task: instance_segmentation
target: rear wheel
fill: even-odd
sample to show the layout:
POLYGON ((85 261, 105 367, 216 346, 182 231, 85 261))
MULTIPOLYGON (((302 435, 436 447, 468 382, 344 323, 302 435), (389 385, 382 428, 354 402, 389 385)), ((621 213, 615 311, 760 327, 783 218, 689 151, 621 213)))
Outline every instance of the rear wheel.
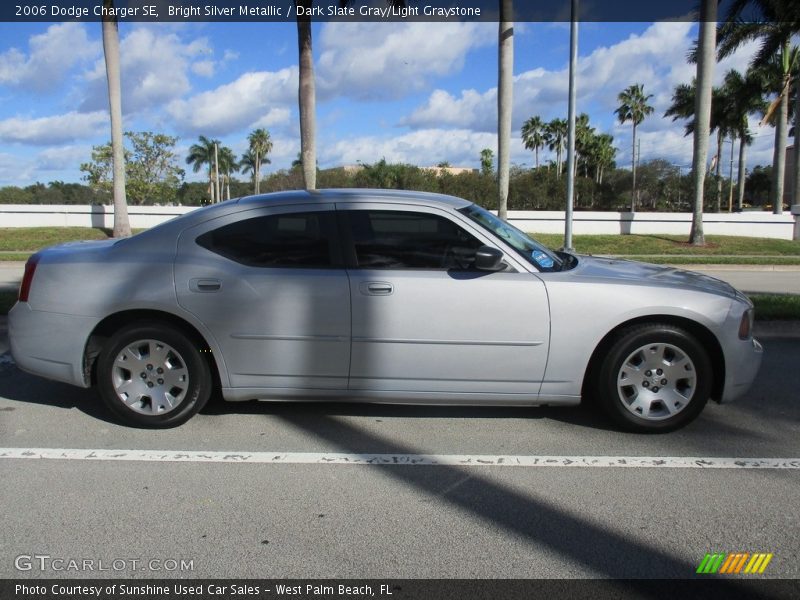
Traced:
POLYGON ((97 366, 97 384, 100 395, 111 411, 120 419, 129 424, 153 428, 177 426, 185 422, 201 409, 209 399, 212 389, 212 379, 209 366, 200 354, 198 346, 180 331, 166 324, 153 325, 140 323, 123 328, 110 338, 99 355, 97 366))
POLYGON ((675 326, 663 324, 647 324, 627 328, 618 335, 597 374, 595 387, 600 404, 611 418, 625 429, 643 432, 666 432, 682 427, 696 418, 707 402, 712 387, 712 368, 706 349, 688 332, 675 326))

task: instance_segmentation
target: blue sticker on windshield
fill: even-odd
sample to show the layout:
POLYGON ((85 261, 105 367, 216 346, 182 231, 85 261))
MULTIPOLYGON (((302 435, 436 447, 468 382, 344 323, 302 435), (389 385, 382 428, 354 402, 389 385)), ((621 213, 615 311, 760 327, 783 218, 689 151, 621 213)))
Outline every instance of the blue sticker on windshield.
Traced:
POLYGON ((540 250, 534 250, 532 253, 533 260, 537 262, 542 268, 553 268, 554 262, 552 258, 544 252, 540 250))

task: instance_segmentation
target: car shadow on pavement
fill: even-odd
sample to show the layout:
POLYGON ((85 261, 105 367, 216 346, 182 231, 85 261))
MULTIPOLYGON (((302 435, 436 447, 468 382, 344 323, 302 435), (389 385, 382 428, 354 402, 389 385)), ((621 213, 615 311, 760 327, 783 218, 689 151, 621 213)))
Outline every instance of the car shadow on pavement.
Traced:
POLYGON ((70 385, 43 379, 26 373, 14 367, 5 366, 0 372, 0 397, 13 401, 67 409, 76 409, 90 417, 108 423, 118 424, 97 395, 93 390, 80 388, 70 385))
MULTIPOLYGON (((647 543, 632 538, 573 512, 560 509, 558 504, 544 494, 530 488, 523 492, 501 483, 479 468, 439 465, 423 468, 411 465, 375 464, 371 468, 381 469, 383 475, 416 489, 432 500, 450 505, 453 509, 469 514, 495 527, 559 555, 568 561, 574 561, 601 577, 647 578, 658 577, 687 579, 694 576, 697 566, 647 543)), ((308 419, 300 415, 285 414, 280 417, 289 425, 347 453, 358 452, 367 447, 384 448, 387 454, 400 455, 418 454, 418 449, 360 428, 335 417, 308 419)), ((619 583, 620 590, 638 597, 662 597, 646 579, 628 579, 619 583)), ((716 580, 715 591, 730 597, 739 597, 747 593, 755 593, 749 583, 716 580)))

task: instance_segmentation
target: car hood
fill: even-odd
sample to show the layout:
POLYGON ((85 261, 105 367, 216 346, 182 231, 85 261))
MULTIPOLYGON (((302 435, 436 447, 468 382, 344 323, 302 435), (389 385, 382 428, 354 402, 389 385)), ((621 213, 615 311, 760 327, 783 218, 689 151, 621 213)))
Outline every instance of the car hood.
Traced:
POLYGON ((701 291, 733 298, 737 296, 736 290, 729 284, 713 277, 696 272, 683 270, 661 265, 657 265, 627 260, 587 256, 579 256, 579 265, 573 272, 579 277, 631 284, 650 285, 701 291))

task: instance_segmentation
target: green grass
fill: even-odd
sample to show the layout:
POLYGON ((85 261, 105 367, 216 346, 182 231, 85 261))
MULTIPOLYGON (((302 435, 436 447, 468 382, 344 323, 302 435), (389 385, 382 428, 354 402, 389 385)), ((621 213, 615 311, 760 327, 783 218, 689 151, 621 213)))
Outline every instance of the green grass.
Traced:
MULTIPOLYGON (((575 235, 573 239, 573 244, 577 252, 584 254, 623 255, 677 255, 681 256, 692 255, 740 255, 787 256, 800 257, 800 241, 745 237, 741 236, 706 236, 707 246, 697 247, 687 244, 687 236, 667 235, 575 235)), ((563 246, 563 234, 543 234, 531 233, 533 237, 545 245, 555 248, 563 246)))
POLYGON ((738 256, 690 255, 675 255, 671 256, 657 255, 647 255, 631 256, 625 255, 626 259, 656 264, 671 265, 800 265, 800 256, 738 256))
POLYGON ((774 294, 754 294, 749 297, 754 302, 756 320, 800 320, 800 295, 774 294))
POLYGON ((26 251, 34 252, 44 247, 70 241, 108 239, 109 235, 107 230, 98 228, 80 227, 33 227, 29 228, 0 228, 0 251, 13 251, 17 252, 26 251))

